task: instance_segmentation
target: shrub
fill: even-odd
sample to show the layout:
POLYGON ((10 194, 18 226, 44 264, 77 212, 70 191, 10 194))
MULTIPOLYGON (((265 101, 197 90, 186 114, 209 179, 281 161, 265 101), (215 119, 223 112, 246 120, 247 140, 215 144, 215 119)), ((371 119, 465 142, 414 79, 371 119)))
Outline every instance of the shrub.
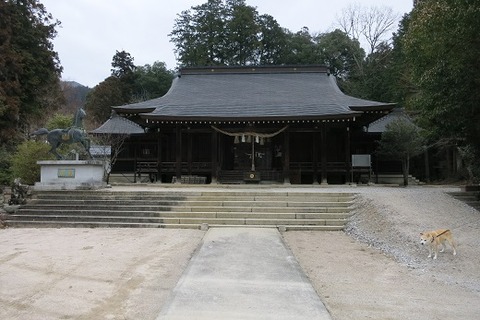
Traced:
POLYGON ((10 152, 4 147, 0 147, 0 186, 3 185, 9 185, 12 179, 11 176, 11 159, 12 157, 10 152))
POLYGON ((43 142, 31 141, 26 141, 19 145, 17 150, 12 159, 12 176, 15 178, 21 178, 22 183, 31 185, 40 180, 40 167, 37 163, 37 161, 42 160, 53 159, 53 156, 49 153, 50 147, 49 145, 43 142))

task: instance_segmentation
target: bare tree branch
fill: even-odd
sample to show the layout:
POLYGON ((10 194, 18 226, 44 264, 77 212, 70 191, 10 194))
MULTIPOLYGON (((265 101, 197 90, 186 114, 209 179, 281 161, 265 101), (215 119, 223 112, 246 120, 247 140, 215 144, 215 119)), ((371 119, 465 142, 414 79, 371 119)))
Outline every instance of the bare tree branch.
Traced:
POLYGON ((370 47, 370 53, 373 53, 377 47, 386 37, 388 32, 394 28, 394 24, 398 19, 398 15, 396 15, 390 7, 378 7, 373 6, 369 10, 364 12, 363 19, 364 26, 363 31, 363 35, 368 43, 370 47))
POLYGON ((128 138, 129 134, 95 134, 95 142, 104 148, 102 154, 102 159, 105 164, 104 170, 105 180, 108 184, 111 170, 117 160, 119 155, 122 151, 125 140, 128 138), (107 154, 108 147, 110 147, 110 152, 111 153, 107 154))
POLYGON ((361 42, 364 41, 369 45, 369 54, 373 53, 377 48, 380 43, 390 39, 388 32, 392 30, 398 20, 399 16, 393 12, 393 9, 389 7, 379 7, 373 6, 369 8, 357 4, 353 4, 342 10, 341 16, 337 16, 337 22, 340 28, 352 38, 361 42))
POLYGON ((364 8, 358 4, 352 4, 347 7, 343 9, 341 15, 336 17, 338 23, 342 31, 343 31, 353 39, 355 40, 359 40, 364 31, 363 28, 364 27, 362 22, 363 18, 362 16, 363 14, 364 8))

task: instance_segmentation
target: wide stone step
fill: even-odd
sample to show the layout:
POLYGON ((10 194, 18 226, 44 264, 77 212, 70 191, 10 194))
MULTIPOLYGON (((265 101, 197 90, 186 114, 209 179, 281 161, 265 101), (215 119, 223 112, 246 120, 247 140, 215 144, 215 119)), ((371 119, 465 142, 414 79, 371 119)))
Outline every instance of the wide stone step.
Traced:
POLYGON ((126 204, 134 202, 140 202, 152 204, 174 205, 180 203, 199 203, 207 205, 210 203, 258 203, 279 203, 277 202, 286 203, 348 203, 354 201, 353 197, 347 197, 343 198, 335 197, 276 197, 244 198, 225 197, 207 198, 172 197, 137 197, 139 198, 105 197, 79 198, 67 197, 61 197, 57 198, 53 197, 37 197, 31 200, 36 203, 76 203, 109 203, 126 204))
POLYGON ((309 193, 236 191, 232 192, 199 192, 195 191, 145 192, 141 191, 121 192, 90 190, 92 191, 70 191, 38 192, 34 194, 33 200, 7 219, 7 225, 14 227, 80 227, 115 227, 198 228, 206 224, 211 226, 262 227, 274 227, 292 230, 341 230, 350 216, 350 211, 355 200, 355 195, 350 193, 309 193))
POLYGON ((462 191, 460 192, 449 192, 449 196, 450 195, 456 199, 478 210, 480 210, 480 193, 477 191, 462 191))
POLYGON ((154 200, 174 201, 191 200, 215 201, 221 199, 231 201, 272 201, 272 199, 279 199, 284 201, 287 199, 297 201, 341 201, 339 202, 351 200, 355 197, 350 194, 316 194, 281 194, 277 193, 265 194, 243 195, 222 194, 212 195, 192 195, 184 194, 180 195, 170 194, 159 194, 153 193, 137 194, 127 193, 123 194, 101 193, 91 193, 82 193, 77 195, 73 193, 69 193, 65 194, 61 193, 44 193, 35 195, 36 200, 37 199, 70 200, 70 199, 79 200, 154 200))
POLYGON ((223 191, 190 191, 182 190, 178 192, 174 190, 162 191, 143 190, 139 191, 135 190, 129 191, 106 191, 106 189, 99 190, 70 190, 40 191, 36 193, 37 196, 42 197, 53 197, 57 196, 68 197, 89 197, 98 195, 121 196, 132 196, 136 197, 141 196, 154 196, 159 197, 163 196, 176 197, 182 196, 189 197, 205 197, 212 196, 216 197, 229 196, 259 197, 264 196, 276 195, 284 197, 287 196, 308 196, 312 195, 321 197, 326 196, 338 196, 342 197, 354 195, 356 193, 344 192, 325 192, 318 190, 309 192, 289 191, 264 191, 260 190, 256 191, 230 191, 226 189, 223 191))
POLYGON ((191 225, 185 224, 172 224, 150 223, 132 223, 126 222, 122 223, 118 222, 113 223, 109 222, 102 222, 80 221, 41 221, 19 220, 13 220, 8 222, 10 227, 35 228, 163 228, 186 229, 197 229, 199 228, 198 224, 191 225))
POLYGON ((42 216, 46 217, 51 216, 66 216, 70 217, 81 216, 102 216, 125 217, 141 217, 164 218, 217 218, 221 219, 228 218, 247 218, 251 219, 255 218, 266 219, 345 219, 349 217, 350 213, 344 211, 336 213, 325 213, 321 212, 307 213, 304 212, 300 213, 290 212, 286 213, 274 212, 254 212, 240 211, 236 212, 214 211, 209 212, 201 211, 120 211, 95 210, 50 210, 46 211, 42 209, 31 209, 27 210, 23 210, 19 213, 10 217, 25 217, 42 216))
POLYGON ((168 211, 173 208, 189 211, 185 208, 191 208, 191 211, 240 211, 249 208, 249 211, 279 211, 283 212, 290 211, 300 211, 304 210, 310 212, 317 209, 323 211, 333 208, 348 208, 353 204, 350 202, 289 202, 284 203, 276 201, 237 202, 223 201, 216 202, 206 201, 165 202, 153 203, 146 203, 142 201, 138 203, 130 202, 121 203, 115 202, 108 203, 102 202, 60 201, 52 202, 33 202, 21 208, 24 210, 28 210, 41 207, 50 210, 66 210, 75 209, 79 210, 93 208, 100 210, 123 211, 130 211, 134 210, 139 211, 168 211))
MULTIPOLYGON (((184 229, 197 229, 200 227, 196 224, 191 225, 185 224, 159 224, 137 223, 113 223, 105 222, 103 223, 99 222, 95 223, 89 222, 75 222, 67 221, 59 223, 60 222, 40 221, 13 221, 9 224, 10 227, 25 228, 161 228, 184 229)), ((323 225, 290 225, 288 226, 281 226, 287 231, 341 231, 345 226, 323 225)), ((279 226, 275 225, 267 226, 269 225, 248 225, 249 228, 278 228, 279 226)), ((212 224, 208 227, 240 227, 237 225, 222 225, 212 224)))
POLYGON ((203 223, 213 224, 242 225, 290 225, 294 224, 303 225, 338 225, 344 223, 344 219, 283 219, 273 218, 269 219, 251 218, 207 218, 201 217, 197 218, 189 217, 182 218, 178 217, 174 218, 156 217, 127 217, 105 216, 82 216, 60 215, 39 216, 33 215, 23 215, 19 216, 12 216, 12 220, 20 219, 18 220, 37 221, 69 221, 74 222, 79 221, 95 223, 97 222, 124 223, 170 224, 193 224, 200 225, 203 223))

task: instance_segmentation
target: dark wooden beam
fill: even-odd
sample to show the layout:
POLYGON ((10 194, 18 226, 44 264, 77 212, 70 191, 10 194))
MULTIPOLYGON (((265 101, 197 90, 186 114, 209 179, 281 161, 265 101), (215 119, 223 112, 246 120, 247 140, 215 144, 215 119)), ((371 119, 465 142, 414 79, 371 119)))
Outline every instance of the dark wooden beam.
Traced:
POLYGON ((218 145, 219 147, 218 140, 218 133, 214 130, 212 130, 211 145, 211 161, 212 165, 211 172, 211 182, 212 184, 216 184, 218 182, 217 178, 218 158, 218 145))
POLYGON ((182 133, 180 125, 177 124, 176 127, 176 179, 177 183, 181 183, 181 175, 182 155, 182 133))
POLYGON ((325 123, 322 123, 321 126, 321 183, 324 184, 328 184, 327 179, 327 151, 328 153, 327 146, 327 128, 325 123))
POLYGON ((321 138, 319 132, 315 130, 312 134, 312 138, 313 158, 313 184, 318 184, 318 152, 319 154, 318 142, 321 138))
POLYGON ((283 158, 283 173, 284 179, 283 179, 285 184, 290 184, 290 134, 289 129, 286 129, 283 134, 284 134, 283 158))

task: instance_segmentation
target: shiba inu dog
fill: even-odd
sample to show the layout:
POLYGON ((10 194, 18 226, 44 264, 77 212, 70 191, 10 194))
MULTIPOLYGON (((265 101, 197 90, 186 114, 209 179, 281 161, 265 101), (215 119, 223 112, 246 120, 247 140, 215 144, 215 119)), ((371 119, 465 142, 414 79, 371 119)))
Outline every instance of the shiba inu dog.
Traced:
POLYGON ((440 252, 444 252, 446 247, 445 245, 445 241, 449 243, 449 244, 453 249, 453 255, 456 255, 456 245, 453 239, 452 232, 447 229, 440 229, 438 230, 420 233, 420 243, 423 245, 428 245, 429 253, 428 258, 432 258, 432 253, 434 254, 433 259, 437 259, 439 245, 443 246, 440 252))

